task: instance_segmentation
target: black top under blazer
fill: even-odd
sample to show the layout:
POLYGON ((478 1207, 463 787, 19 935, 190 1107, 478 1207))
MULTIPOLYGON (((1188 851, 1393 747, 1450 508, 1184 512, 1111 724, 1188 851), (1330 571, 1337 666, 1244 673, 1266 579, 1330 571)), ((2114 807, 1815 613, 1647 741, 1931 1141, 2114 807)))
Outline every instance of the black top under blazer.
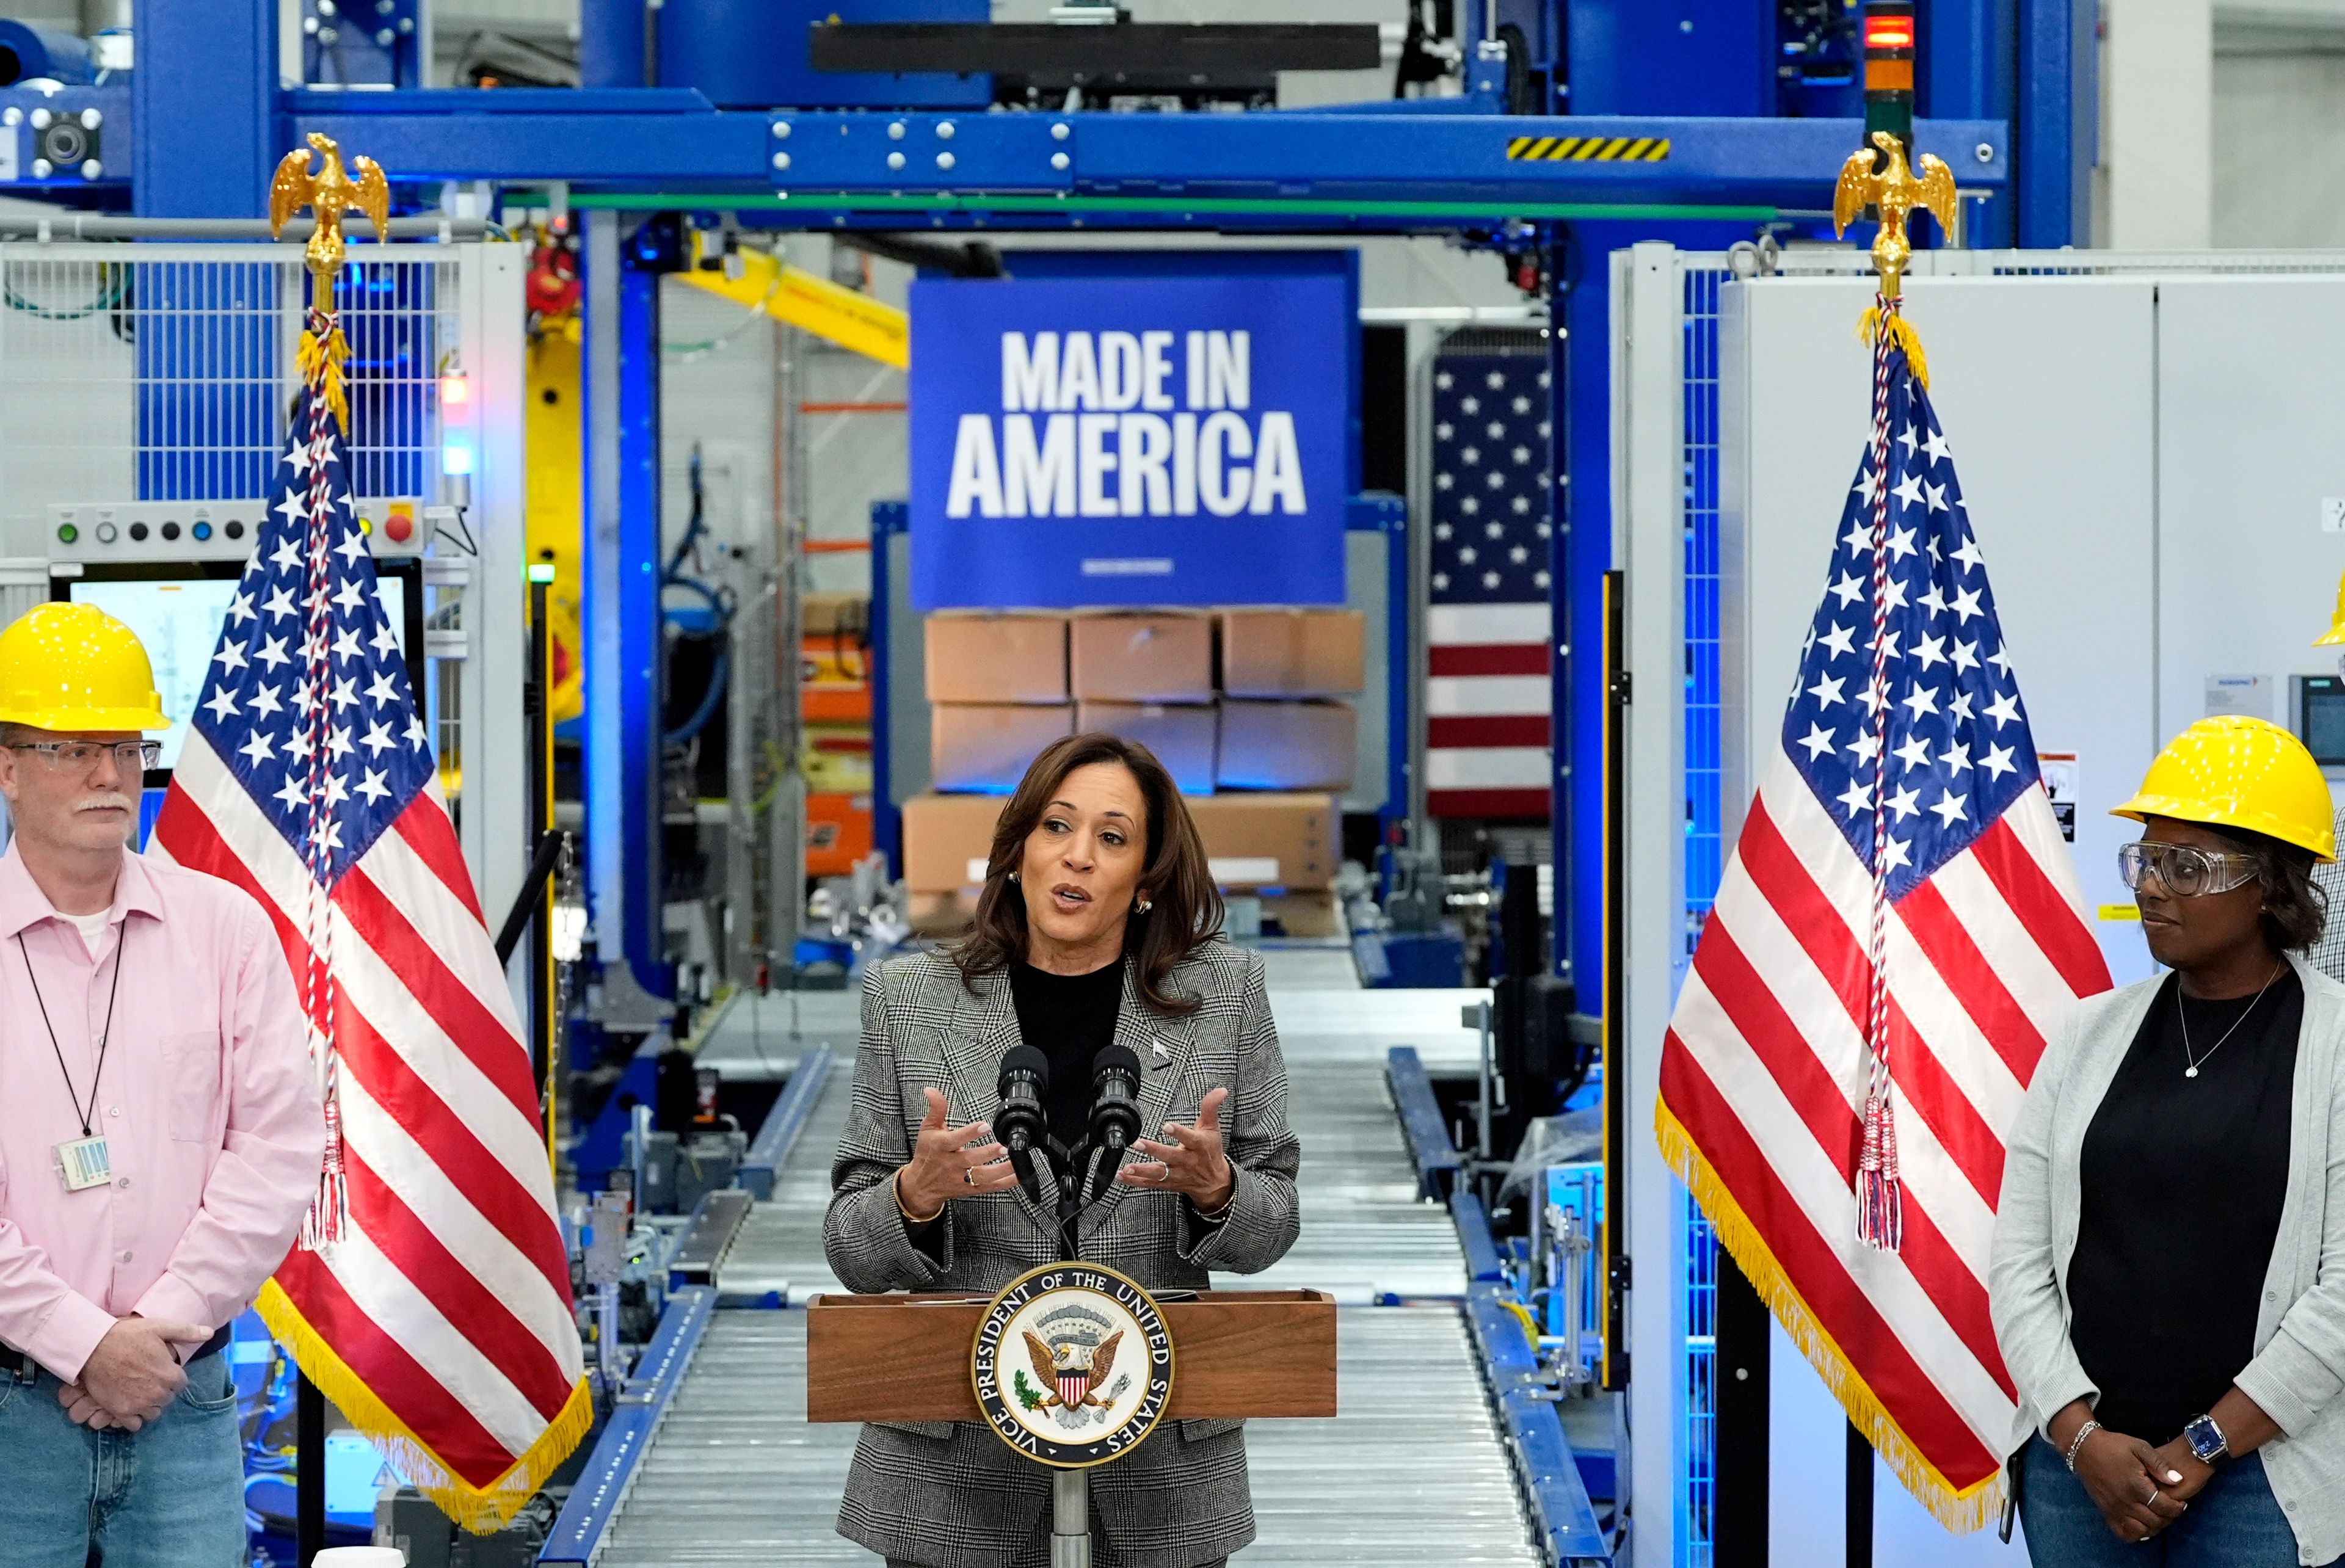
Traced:
MULTIPOLYGON (((956 1290, 990 1295, 1028 1270, 1057 1260, 1055 1184, 1045 1171, 1039 1204, 1016 1189, 951 1201, 928 1249, 915 1245, 898 1210, 890 1178, 909 1158, 930 1086, 945 1092, 953 1124, 992 1118, 1001 1060, 1021 1037, 1006 975, 983 976, 969 989, 949 956, 926 952, 896 958, 866 974, 851 1108, 832 1169, 834 1196, 823 1228, 827 1257, 838 1280, 853 1291, 956 1290)), ((1142 1062, 1141 1127, 1153 1137, 1166 1121, 1193 1122, 1210 1088, 1230 1088, 1220 1121, 1236 1179, 1232 1206, 1219 1225, 1201 1226, 1183 1196, 1116 1186, 1085 1212, 1079 1235, 1081 1259, 1115 1268, 1150 1289, 1208 1288, 1212 1270, 1249 1274, 1274 1264, 1297 1239, 1299 1144, 1287 1123, 1288 1084, 1258 955, 1214 937, 1173 969, 1167 988, 1201 999, 1186 1017, 1157 1015, 1138 994, 1129 959, 1114 1037, 1142 1062)), ((981 1424, 936 1421, 865 1425, 839 1512, 838 1532, 886 1557, 941 1568, 1000 1568, 1032 1540, 1051 1493, 1051 1472, 1010 1450, 981 1424)), ((1240 1421, 1166 1421, 1133 1452, 1091 1472, 1092 1505, 1117 1558, 1135 1568, 1191 1568, 1233 1553, 1255 1535, 1240 1421)))

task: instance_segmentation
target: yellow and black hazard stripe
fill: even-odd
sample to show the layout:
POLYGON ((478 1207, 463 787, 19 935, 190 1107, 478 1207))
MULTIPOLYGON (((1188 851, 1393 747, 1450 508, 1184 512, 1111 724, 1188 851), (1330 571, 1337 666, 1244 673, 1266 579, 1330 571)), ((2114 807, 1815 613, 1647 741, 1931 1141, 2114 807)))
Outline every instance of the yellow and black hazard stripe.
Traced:
POLYGON ((1671 144, 1667 137, 1519 137, 1508 140, 1506 155, 1510 161, 1619 161, 1657 162, 1669 158, 1671 144))

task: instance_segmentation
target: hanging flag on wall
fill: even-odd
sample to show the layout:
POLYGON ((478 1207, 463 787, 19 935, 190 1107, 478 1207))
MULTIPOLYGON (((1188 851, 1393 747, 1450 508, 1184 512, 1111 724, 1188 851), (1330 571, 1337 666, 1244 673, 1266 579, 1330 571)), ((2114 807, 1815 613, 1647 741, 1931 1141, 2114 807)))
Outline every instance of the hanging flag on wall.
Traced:
POLYGON ((1522 351, 1443 352, 1435 360, 1429 594, 1426 781, 1428 811, 1436 818, 1545 820, 1550 814, 1552 788, 1549 581, 1552 535, 1551 401, 1546 349, 1533 338, 1522 351))
MULTIPOLYGON (((399 1473, 461 1524, 484 1531, 507 1522, 583 1437, 593 1421, 529 1051, 437 781, 436 763, 378 586, 346 475, 340 359, 346 350, 331 306, 343 248, 320 199, 320 238, 310 246, 315 285, 299 359, 305 379, 279 455, 267 518, 238 587, 152 842, 159 854, 244 887, 270 915, 303 1002, 328 1116, 328 1157, 304 1238, 260 1294, 258 1310, 312 1381, 380 1448, 399 1473)), ((328 141, 312 137, 328 161, 316 184, 330 193, 341 170, 328 141)))
POLYGON ((1876 413, 1783 721, 1679 998, 1662 1055, 1658 1137, 1722 1242, 1877 1450, 1915 1495, 1952 1529, 1975 1529, 1999 1506, 2001 1462, 2024 1435, 1989 1317, 1986 1273, 2008 1130, 2047 1039, 2076 999, 2110 985, 2049 800, 1946 435, 1927 397, 1918 344, 1889 294, 1873 318, 1876 413))

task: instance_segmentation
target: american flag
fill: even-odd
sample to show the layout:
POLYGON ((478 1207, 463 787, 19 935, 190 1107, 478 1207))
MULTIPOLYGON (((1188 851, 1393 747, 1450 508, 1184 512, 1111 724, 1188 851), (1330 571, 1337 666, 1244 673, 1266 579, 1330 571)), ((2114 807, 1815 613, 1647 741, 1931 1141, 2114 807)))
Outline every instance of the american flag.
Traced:
MULTIPOLYGON (((261 1314, 315 1383, 381 1447, 400 1472, 458 1521, 486 1529, 511 1518, 584 1433, 593 1418, 529 1053, 437 781, 434 759, 351 502, 336 421, 315 389, 299 400, 272 485, 272 505, 239 584, 153 841, 162 854, 245 887, 270 915, 302 997, 329 1115, 328 1165, 306 1236, 260 1296, 261 1314)), ((312 335, 326 343, 331 326, 311 312, 312 335)))
POLYGON ((1546 819, 1550 810, 1550 398, 1545 354, 1448 353, 1436 359, 1435 380, 1426 777, 1428 809, 1435 817, 1546 819))
POLYGON ((1989 1317, 1986 1270, 2008 1132, 2046 1040, 2077 999, 2110 985, 2051 805, 1944 431, 1900 349, 1881 350, 1885 410, 1851 494, 1783 722, 1680 993, 1660 1062, 1660 1138, 1729 1249, 1908 1489, 1953 1528, 1975 1527, 1995 1505, 2000 1465, 2023 1434, 1989 1317), (1859 1238, 1875 1057, 1887 1067, 1880 1154, 1893 1208, 1886 1235, 1859 1238))

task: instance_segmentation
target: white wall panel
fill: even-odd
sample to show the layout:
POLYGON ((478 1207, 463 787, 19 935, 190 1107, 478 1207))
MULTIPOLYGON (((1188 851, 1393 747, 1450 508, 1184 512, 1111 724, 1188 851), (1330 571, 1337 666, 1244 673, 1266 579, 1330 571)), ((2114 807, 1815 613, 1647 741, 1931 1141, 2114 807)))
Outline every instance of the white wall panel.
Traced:
POLYGON ((2232 276, 2165 281, 2159 287, 2158 323, 2160 584, 2157 603, 2160 730, 2171 733, 2204 713, 2207 676, 2253 673, 2271 676, 2278 690, 2271 717, 2287 723, 2289 673, 2336 673, 2338 651, 2310 646, 2328 629, 2345 559, 2345 533, 2322 531, 2322 498, 2345 497, 2345 445, 2337 439, 2345 402, 2332 370, 2345 354, 2345 278, 2232 276))

